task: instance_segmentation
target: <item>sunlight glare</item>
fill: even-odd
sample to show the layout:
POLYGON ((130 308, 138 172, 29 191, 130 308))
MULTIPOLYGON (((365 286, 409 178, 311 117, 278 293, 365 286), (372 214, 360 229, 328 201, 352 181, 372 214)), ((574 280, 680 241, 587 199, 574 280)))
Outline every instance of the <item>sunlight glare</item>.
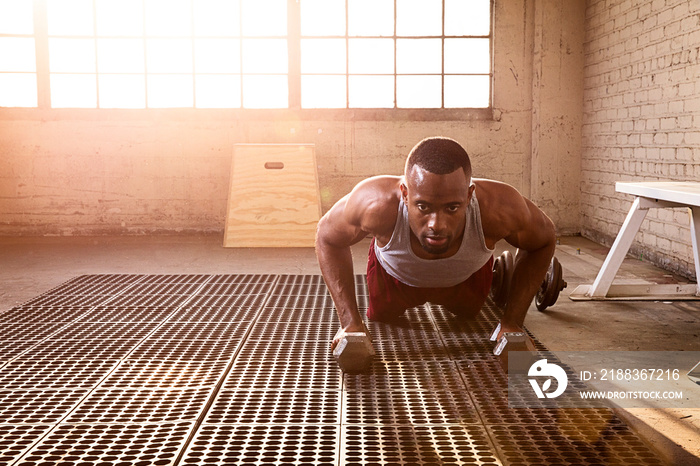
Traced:
POLYGON ((38 103, 37 90, 37 81, 36 74, 30 73, 0 73, 0 107, 36 107, 38 103))
POLYGON ((196 108, 241 108, 241 78, 237 75, 196 75, 195 82, 196 108))
POLYGON ((192 52, 192 41, 188 39, 148 39, 146 56, 147 58, 147 69, 149 73, 191 73, 193 69, 192 52))
POLYGON ((468 1, 460 0, 445 0, 445 35, 451 36, 464 35, 488 35, 490 30, 490 0, 472 0, 468 1))
POLYGON ((301 91, 302 101, 301 103, 303 108, 346 108, 346 80, 345 76, 307 76, 301 77, 301 91))
POLYGON ((441 0, 396 0, 397 8, 396 30, 398 36, 438 36, 442 34, 442 4, 441 0))
POLYGON ((394 76, 349 76, 349 106, 355 108, 394 108, 394 76))
POLYGON ((345 73, 346 66, 345 43, 345 39, 301 39, 301 73, 345 73))
POLYGON ((350 36, 392 36, 394 32, 394 4, 393 0, 348 0, 348 27, 350 36))
POLYGON ((301 0, 301 36, 340 36, 345 35, 345 0, 301 0))
POLYGON ((238 0, 195 0, 193 4, 194 8, 194 31, 195 35, 220 37, 225 36, 236 36, 240 35, 240 4, 238 0))
POLYGON ((394 74, 394 39, 349 39, 348 51, 349 57, 349 72, 353 74, 394 74))
POLYGON ((288 108, 288 85, 287 76, 251 75, 243 75, 243 107, 248 108, 288 108))
POLYGON ((99 77, 99 103, 101 108, 145 108, 146 97, 145 92, 145 77, 141 75, 101 74, 99 77))
POLYGON ((166 74, 168 75, 149 75, 147 84, 148 106, 152 108, 161 108, 192 107, 194 102, 194 96, 193 79, 192 75, 166 74))
POLYGON ((243 54, 243 62, 242 64, 244 73, 287 73, 288 67, 288 54, 287 43, 285 39, 244 39, 242 48, 243 54))
POLYGON ((242 0, 243 29, 242 32, 244 36, 285 36, 287 33, 287 0, 242 0))
POLYGON ((397 39, 396 59, 397 63, 397 73, 404 74, 431 73, 441 73, 442 67, 442 43, 440 39, 397 39))
POLYGON ((92 0, 47 0, 48 30, 49 35, 91 36, 94 34, 93 13, 92 0))
POLYGON ((35 47, 34 38, 4 37, 0 37, 0 72, 34 72, 36 69, 35 47))
POLYGON ((181 37, 190 35, 192 28, 190 0, 146 0, 146 33, 150 36, 160 36, 181 37))
POLYGON ((130 36, 128 37, 142 36, 144 32, 143 4, 143 0, 96 0, 96 8, 97 34, 101 36, 130 36))
POLYGON ((54 108, 95 108, 97 105, 97 85, 95 75, 52 74, 50 78, 51 94, 51 106, 54 108))
POLYGON ((478 108, 484 108, 489 106, 489 91, 490 79, 487 74, 482 76, 445 76, 445 108, 452 108, 471 107, 478 108))
POLYGON ((0 34, 32 34, 34 29, 33 20, 33 0, 0 0, 0 34))
POLYGON ((489 73, 490 63, 489 39, 484 39, 477 38, 473 39, 445 39, 444 51, 445 73, 454 74, 462 74, 489 73))
POLYGON ((195 73, 240 73, 240 39, 195 39, 195 73))
POLYGON ((98 69, 100 73, 142 73, 145 71, 144 58, 143 41, 139 39, 98 39, 98 69))
POLYGON ((439 108, 441 105, 441 76, 415 76, 397 76, 397 106, 401 108, 439 108))
POLYGON ((94 73, 96 70, 95 45, 94 39, 81 39, 53 38, 49 40, 49 66, 52 73, 60 72, 83 73, 94 73))

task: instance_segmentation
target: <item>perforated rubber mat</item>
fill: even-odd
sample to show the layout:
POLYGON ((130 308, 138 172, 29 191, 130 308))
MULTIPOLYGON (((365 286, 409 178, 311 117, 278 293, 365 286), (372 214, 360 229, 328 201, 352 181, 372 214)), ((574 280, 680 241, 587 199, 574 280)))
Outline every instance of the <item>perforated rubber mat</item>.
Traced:
MULTIPOLYGON (((499 310, 489 302, 475 320, 462 323, 440 306, 429 304, 407 310, 402 320, 391 325, 367 321, 377 354, 371 373, 345 376, 333 361, 329 344, 338 327, 333 303, 320 276, 306 275, 83 275, 0 315, 0 464, 183 465, 227 464, 398 465, 458 464, 482 465, 663 464, 653 451, 607 407, 553 409, 549 407, 509 408, 506 376, 493 353, 489 335, 499 319, 499 310)), ((358 303, 365 308, 368 296, 363 276, 356 276, 358 303)), ((537 350, 546 353, 548 349, 536 340, 537 350)))

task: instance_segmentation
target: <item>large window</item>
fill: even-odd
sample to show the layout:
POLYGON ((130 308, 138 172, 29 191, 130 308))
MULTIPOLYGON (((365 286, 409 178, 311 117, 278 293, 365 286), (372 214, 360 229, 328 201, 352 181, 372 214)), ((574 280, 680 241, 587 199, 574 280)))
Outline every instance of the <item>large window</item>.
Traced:
POLYGON ((375 108, 482 108, 490 106, 491 82, 491 1, 485 0, 0 0, 0 107, 99 108, 375 108))
POLYGON ((0 0, 0 106, 11 107, 34 107, 38 106, 36 64, 33 5, 31 1, 0 0))

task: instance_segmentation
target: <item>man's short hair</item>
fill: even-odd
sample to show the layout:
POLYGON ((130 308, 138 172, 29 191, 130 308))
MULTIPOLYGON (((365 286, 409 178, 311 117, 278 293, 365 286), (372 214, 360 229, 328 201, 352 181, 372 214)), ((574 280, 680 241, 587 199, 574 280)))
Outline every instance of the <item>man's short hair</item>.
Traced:
POLYGON ((472 171, 469 157, 465 149, 455 140, 445 137, 429 137, 416 144, 407 157, 405 168, 405 174, 407 175, 415 164, 427 171, 434 174, 448 174, 453 172, 459 168, 463 169, 468 180, 471 179, 472 171))

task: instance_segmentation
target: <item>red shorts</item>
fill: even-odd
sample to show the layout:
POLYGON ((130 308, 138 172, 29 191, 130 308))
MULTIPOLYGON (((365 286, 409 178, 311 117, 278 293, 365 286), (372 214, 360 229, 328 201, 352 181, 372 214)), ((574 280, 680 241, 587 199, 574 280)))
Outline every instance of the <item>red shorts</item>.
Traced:
POLYGON ((475 317, 483 305, 489 293, 493 276, 493 256, 488 260, 486 264, 463 282, 455 286, 440 288, 421 288, 407 285, 387 273, 378 260, 374 252, 374 238, 370 244, 367 271, 367 279, 369 295, 368 318, 379 321, 391 321, 402 315, 406 309, 418 306, 428 302, 444 306, 447 310, 456 315, 467 319, 475 317))

